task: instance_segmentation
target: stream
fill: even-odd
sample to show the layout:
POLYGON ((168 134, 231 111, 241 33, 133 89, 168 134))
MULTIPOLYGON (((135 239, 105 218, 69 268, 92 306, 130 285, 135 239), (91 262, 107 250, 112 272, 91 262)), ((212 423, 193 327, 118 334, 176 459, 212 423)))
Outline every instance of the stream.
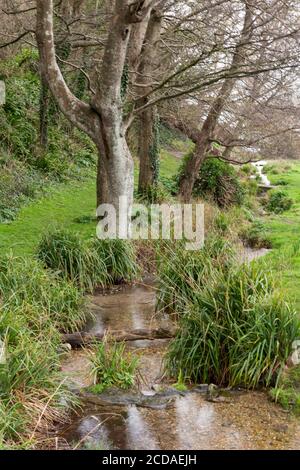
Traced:
MULTIPOLYGON (((88 447, 99 449, 161 450, 236 449, 300 449, 300 426, 297 419, 272 402, 265 391, 248 392, 244 390, 219 391, 215 397, 210 396, 208 385, 202 384, 184 392, 177 391, 164 375, 163 358, 169 340, 148 340, 128 341, 125 346, 140 357, 136 390, 127 392, 113 389, 98 396, 84 392, 81 397, 82 403, 80 410, 72 416, 71 424, 67 425, 60 432, 59 437, 67 448, 84 448, 88 447)), ((166 328, 172 327, 170 316, 155 311, 156 289, 153 281, 149 280, 142 284, 117 287, 104 294, 100 292, 90 298, 90 310, 94 317, 87 323, 85 331, 91 333, 103 333, 106 329, 129 330, 161 327, 166 328)), ((92 384, 92 378, 89 372, 89 364, 84 350, 72 350, 61 365, 70 387, 78 392, 92 384)), ((266 254, 269 250, 244 248, 240 256, 241 262, 249 262, 266 254)), ((270 182, 262 170, 267 162, 261 161, 254 164, 264 186, 270 186, 270 182)))
POLYGON ((268 162, 263 160, 259 160, 261 161, 253 162, 252 164, 256 170, 257 174, 250 177, 253 179, 255 179, 257 175, 260 177, 260 182, 263 186, 268 187, 272 186, 271 185, 271 183, 267 175, 263 173, 263 170, 265 166, 266 166, 268 162))
MULTIPOLYGON (((271 401, 265 392, 227 391, 215 399, 208 399, 206 384, 185 392, 177 392, 163 375, 162 360, 168 340, 141 340, 127 343, 127 347, 140 356, 138 380, 138 390, 126 392, 115 390, 99 395, 85 394, 82 400, 82 407, 72 418, 72 422, 60 431, 60 439, 71 448, 83 448, 88 445, 98 449, 162 450, 193 449, 300 449, 300 427, 297 420, 271 401)), ((170 325, 170 318, 155 313, 156 290, 153 283, 143 285, 123 286, 115 290, 108 295, 96 294, 90 299, 94 318, 87 326, 87 332, 100 332, 109 327, 114 329, 165 326, 170 325)), ((63 364, 63 370, 71 386, 78 389, 92 384, 88 369, 88 363, 83 350, 75 350, 70 352, 63 364)))

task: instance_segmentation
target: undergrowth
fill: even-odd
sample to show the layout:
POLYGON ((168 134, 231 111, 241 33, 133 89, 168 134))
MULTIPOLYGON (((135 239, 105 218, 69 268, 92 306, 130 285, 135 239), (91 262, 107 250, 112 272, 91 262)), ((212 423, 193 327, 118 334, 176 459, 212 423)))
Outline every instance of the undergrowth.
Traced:
POLYGON ((271 389, 270 394, 274 401, 279 403, 283 408, 289 411, 293 411, 296 415, 300 416, 300 367, 296 366, 284 371, 284 372, 278 385, 276 388, 271 389))
POLYGON ((6 103, 0 109, 0 223, 14 220, 20 208, 58 183, 70 180, 84 179, 94 171, 96 158, 95 148, 90 139, 81 132, 69 126, 64 117, 57 111, 49 110, 48 123, 48 146, 42 149, 39 143, 40 81, 38 70, 38 55, 34 49, 23 48, 19 53, 6 60, 1 61, 0 68, 0 78, 5 79, 6 87, 6 103))
POLYGON ((134 384, 136 371, 138 364, 138 357, 129 352, 125 352, 125 343, 117 343, 108 337, 102 342, 101 342, 93 352, 88 353, 92 367, 92 373, 94 377, 94 386, 90 387, 90 390, 95 393, 101 393, 106 389, 114 386, 123 389, 130 389, 134 384))
POLYGON ((64 230, 56 229, 44 235, 39 244, 37 250, 37 256, 43 263, 45 267, 57 272, 63 277, 72 281, 82 289, 92 291, 95 287, 102 286, 102 287, 121 282, 126 282, 131 281, 137 277, 138 273, 135 250, 133 244, 125 240, 101 240, 96 238, 88 240, 82 240, 79 234, 64 230))
POLYGON ((66 408, 76 401, 65 385, 60 372, 60 332, 67 332, 79 328, 84 320, 84 304, 82 295, 73 285, 57 278, 55 274, 46 273, 40 264, 33 260, 6 257, 0 260, 0 295, 1 299, 0 314, 1 361, 0 368, 0 445, 5 448, 23 448, 36 448, 45 439, 50 442, 57 423, 66 421, 66 408))
POLYGON ((256 264, 248 265, 241 265, 220 248, 220 241, 218 241, 215 256, 207 255, 208 246, 196 254, 185 253, 180 247, 168 252, 168 256, 163 256, 159 269, 159 307, 175 312, 179 319, 179 326, 176 338, 171 342, 166 359, 166 367, 171 374, 176 377, 181 373, 187 381, 234 386, 241 385, 248 388, 254 388, 260 386, 269 386, 276 383, 291 351, 292 343, 299 333, 299 323, 296 312, 286 303, 266 266, 262 267, 256 264))

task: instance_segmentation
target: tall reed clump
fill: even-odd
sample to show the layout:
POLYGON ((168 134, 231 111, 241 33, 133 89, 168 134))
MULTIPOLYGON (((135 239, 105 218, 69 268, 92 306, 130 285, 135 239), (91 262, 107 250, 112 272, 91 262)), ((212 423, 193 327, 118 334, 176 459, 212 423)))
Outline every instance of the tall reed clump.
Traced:
POLYGON ((43 312, 47 312, 47 320, 51 322, 54 328, 62 332, 70 332, 75 331, 83 325, 85 318, 84 296, 73 283, 59 277, 56 273, 45 270, 40 262, 36 260, 28 258, 20 258, 8 256, 0 259, 0 296, 3 302, 13 309, 21 308, 25 303, 35 308, 40 308, 42 322, 43 316, 43 312))
POLYGON ((43 236, 39 244, 37 251, 37 257, 43 262, 46 267, 58 272, 63 277, 71 280, 82 289, 91 291, 98 286, 107 286, 117 282, 133 280, 137 275, 137 267, 134 247, 131 243, 124 240, 103 240, 93 239, 86 241, 82 240, 78 234, 64 230, 57 229, 43 236))
POLYGON ((95 285, 106 285, 108 278, 108 274, 104 260, 98 257, 95 251, 88 246, 87 242, 83 241, 78 234, 65 230, 56 229, 53 231, 45 234, 42 238, 37 249, 37 256, 43 262, 46 267, 58 272, 64 277, 71 280, 78 285, 81 289, 92 291, 95 285))
POLYGON ((60 371, 60 332, 68 332, 76 330, 82 326, 85 320, 84 298, 82 293, 70 282, 43 268, 42 264, 36 260, 27 258, 17 258, 9 256, 0 259, 0 338, 1 342, 0 385, 0 447, 34 447, 45 438, 51 440, 51 433, 54 429, 54 424, 66 418, 66 404, 73 404, 74 398, 65 386, 60 371))
POLYGON ((230 266, 234 259, 234 253, 230 244, 223 238, 217 235, 213 235, 207 238, 204 248, 200 250, 189 251, 184 248, 184 242, 180 241, 173 243, 168 242, 160 243, 157 250, 157 264, 159 288, 157 298, 157 308, 178 313, 183 307, 188 299, 192 300, 193 292, 194 288, 204 285, 213 269, 226 269, 230 266))
POLYGON ((32 305, 24 301, 18 305, 11 303, 8 298, 7 303, 3 303, 0 308, 0 334, 2 353, 0 368, 0 447, 5 448, 21 447, 34 448, 44 439, 51 440, 51 436, 57 423, 66 419, 66 404, 72 405, 74 398, 65 387, 60 373, 58 348, 59 344, 59 335, 51 320, 49 311, 39 305, 32 305))
POLYGON ((97 257, 104 261, 108 275, 108 280, 110 283, 129 282, 137 278, 139 271, 137 263, 135 247, 132 242, 119 239, 110 240, 110 239, 105 240, 95 239, 91 243, 91 247, 95 252, 97 257))
MULTIPOLYGON (((170 345, 166 358, 166 366, 170 373, 176 376, 182 375, 189 381, 234 386, 241 385, 248 388, 271 385, 278 379, 291 351, 292 344, 299 334, 299 322, 295 313, 276 290, 271 275, 258 265, 241 265, 236 262, 227 263, 219 262, 214 264, 210 258, 198 254, 193 270, 197 275, 191 275, 191 270, 187 270, 186 284, 183 290, 184 281, 182 277, 177 291, 174 273, 172 281, 164 276, 160 278, 160 292, 172 291, 173 295, 177 295, 178 301, 172 305, 179 318, 179 326, 177 335, 170 345)), ((183 262, 182 254, 175 253, 174 259, 170 260, 172 274, 176 265, 183 262)), ((190 262, 188 252, 186 256, 187 268, 190 262)), ((179 269, 182 274, 182 264, 179 269)))

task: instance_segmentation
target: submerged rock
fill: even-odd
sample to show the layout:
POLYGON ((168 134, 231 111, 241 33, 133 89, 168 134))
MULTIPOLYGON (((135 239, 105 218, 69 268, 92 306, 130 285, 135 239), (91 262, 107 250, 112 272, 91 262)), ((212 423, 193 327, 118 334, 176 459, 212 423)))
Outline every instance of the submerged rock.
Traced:
POLYGON ((138 407, 143 407, 159 409, 163 409, 172 406, 172 400, 181 394, 174 389, 172 393, 169 389, 163 392, 150 394, 151 395, 138 391, 125 391, 113 388, 98 395, 85 391, 81 392, 80 396, 84 402, 93 404, 99 406, 105 406, 109 405, 114 406, 123 406, 134 405, 138 407))

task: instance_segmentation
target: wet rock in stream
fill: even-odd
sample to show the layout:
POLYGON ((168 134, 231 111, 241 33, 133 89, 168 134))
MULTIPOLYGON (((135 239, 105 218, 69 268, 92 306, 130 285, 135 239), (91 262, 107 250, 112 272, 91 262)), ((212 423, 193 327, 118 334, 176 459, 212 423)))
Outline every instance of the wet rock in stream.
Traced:
POLYGON ((124 406, 133 405, 140 407, 158 409, 164 409, 172 406, 175 399, 179 396, 184 396, 189 392, 182 392, 170 387, 160 392, 142 391, 133 392, 131 391, 126 392, 119 389, 110 389, 98 395, 84 391, 81 392, 80 397, 84 403, 91 403, 97 406, 124 406))

